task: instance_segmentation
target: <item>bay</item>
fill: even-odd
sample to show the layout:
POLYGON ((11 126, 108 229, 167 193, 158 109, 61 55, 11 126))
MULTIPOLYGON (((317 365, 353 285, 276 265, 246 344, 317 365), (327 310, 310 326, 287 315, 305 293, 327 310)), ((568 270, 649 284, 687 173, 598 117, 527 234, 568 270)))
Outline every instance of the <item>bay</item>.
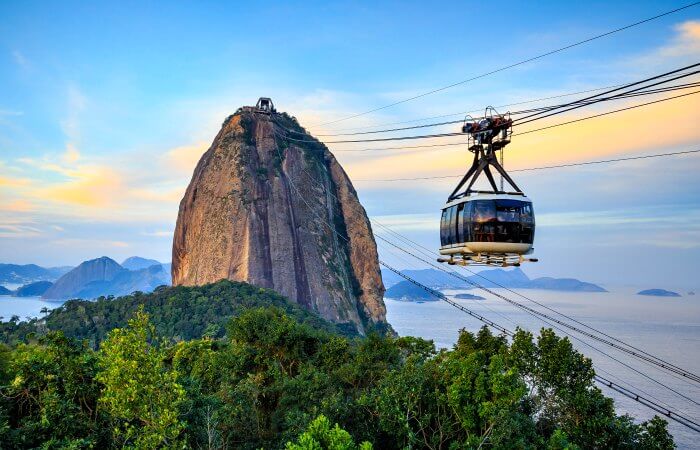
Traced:
POLYGON ((5 296, 0 296, 0 321, 9 321, 13 315, 18 316, 22 322, 28 319, 43 316, 41 310, 45 307, 50 310, 62 305, 65 302, 58 300, 45 300, 40 297, 27 297, 5 296))

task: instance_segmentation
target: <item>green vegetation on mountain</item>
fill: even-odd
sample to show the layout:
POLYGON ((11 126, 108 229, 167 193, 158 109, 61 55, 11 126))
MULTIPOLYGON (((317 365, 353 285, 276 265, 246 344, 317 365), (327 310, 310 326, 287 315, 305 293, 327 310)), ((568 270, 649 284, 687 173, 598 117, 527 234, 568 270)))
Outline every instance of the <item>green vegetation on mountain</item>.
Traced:
MULTIPOLYGON (((475 335, 462 330, 454 349, 437 351, 432 342, 410 337, 370 336, 347 338, 329 323, 307 314, 270 292, 240 283, 223 282, 205 287, 165 289, 152 295, 161 299, 154 305, 143 294, 95 303, 100 309, 76 317, 87 321, 95 311, 107 312, 105 303, 122 304, 100 320, 122 323, 117 314, 132 319, 109 332, 96 351, 88 344, 52 330, 35 339, 0 348, 0 440, 6 448, 199 448, 288 449, 511 448, 574 449, 585 448, 674 448, 663 419, 636 424, 629 417, 615 415, 612 401, 594 386, 591 362, 548 329, 537 337, 520 330, 511 343, 483 328, 475 335), (228 320, 224 337, 183 340, 167 326, 171 314, 181 314, 185 305, 195 309, 185 320, 211 314, 207 308, 220 302, 234 303, 230 293, 234 292, 238 309, 228 320)), ((67 309, 89 306, 85 302, 67 309)))
POLYGON ((93 348, 104 340, 112 329, 126 326, 128 320, 142 305, 150 317, 158 336, 176 341, 196 339, 204 337, 217 338, 223 337, 228 320, 250 307, 274 306, 280 308, 300 322, 331 332, 344 332, 351 336, 355 334, 354 327, 341 328, 328 322, 292 303, 275 291, 256 287, 246 283, 223 280, 217 283, 194 287, 161 287, 151 294, 137 293, 119 298, 101 297, 95 301, 71 300, 66 302, 45 317, 25 322, 14 321, 0 322, 0 342, 11 343, 24 342, 50 331, 60 331, 67 337, 87 340, 93 348))

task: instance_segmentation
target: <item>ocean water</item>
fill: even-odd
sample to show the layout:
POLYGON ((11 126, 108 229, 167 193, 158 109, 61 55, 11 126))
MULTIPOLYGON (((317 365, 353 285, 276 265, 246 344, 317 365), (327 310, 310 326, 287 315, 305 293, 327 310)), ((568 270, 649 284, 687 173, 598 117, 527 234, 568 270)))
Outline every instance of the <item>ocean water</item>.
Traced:
MULTIPOLYGON (((537 290, 513 290, 516 294, 503 289, 493 289, 498 293, 536 309, 540 308, 518 294, 525 296, 573 317, 582 322, 694 373, 700 373, 700 296, 685 296, 678 298, 648 297, 636 295, 631 288, 611 288, 609 293, 586 293, 537 290)), ((597 373, 624 386, 632 385, 638 393, 685 414, 700 423, 700 399, 700 387, 618 351, 584 337, 581 341, 571 339, 575 347, 593 360, 597 373), (661 386, 655 382, 660 382, 692 399, 687 400, 661 386), (614 361, 602 352, 615 357, 630 368, 614 361)), ((399 334, 417 336, 433 340, 438 347, 449 348, 455 343, 460 329, 476 331, 483 325, 479 321, 443 302, 410 303, 385 299, 388 320, 399 334)), ((477 292, 487 300, 455 300, 476 312, 511 330, 518 326, 537 333, 546 324, 500 299, 485 292, 477 292)), ((603 386, 604 393, 614 399, 618 412, 628 414, 640 421, 653 417, 654 413, 642 405, 603 386)), ((679 448, 698 448, 697 433, 669 420, 669 428, 679 448)), ((449 295, 464 292, 478 293, 474 291, 445 291, 449 295)))
POLYGON ((4 296, 0 296, 0 321, 9 321, 13 315, 19 316, 21 321, 25 321, 29 318, 42 317, 41 309, 45 307, 50 310, 62 305, 63 301, 44 300, 39 297, 26 297, 4 296))

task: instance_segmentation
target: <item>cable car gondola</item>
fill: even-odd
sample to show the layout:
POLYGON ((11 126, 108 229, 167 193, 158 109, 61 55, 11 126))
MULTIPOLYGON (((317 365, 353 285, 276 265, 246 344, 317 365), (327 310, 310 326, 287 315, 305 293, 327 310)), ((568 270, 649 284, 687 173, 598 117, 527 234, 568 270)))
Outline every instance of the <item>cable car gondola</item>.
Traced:
POLYGON ((441 245, 439 262, 445 262, 449 264, 472 265, 518 266, 524 261, 538 261, 524 256, 532 253, 535 229, 534 211, 532 203, 506 172, 497 157, 497 152, 501 151, 510 141, 512 133, 512 120, 508 114, 500 115, 490 106, 481 120, 466 119, 462 131, 468 135, 469 150, 474 154, 472 165, 453 191, 442 209, 440 232, 441 245), (486 176, 492 190, 474 190, 474 184, 482 174, 486 176), (491 168, 501 175, 500 188, 496 184, 491 168), (504 180, 512 190, 504 190, 504 180))

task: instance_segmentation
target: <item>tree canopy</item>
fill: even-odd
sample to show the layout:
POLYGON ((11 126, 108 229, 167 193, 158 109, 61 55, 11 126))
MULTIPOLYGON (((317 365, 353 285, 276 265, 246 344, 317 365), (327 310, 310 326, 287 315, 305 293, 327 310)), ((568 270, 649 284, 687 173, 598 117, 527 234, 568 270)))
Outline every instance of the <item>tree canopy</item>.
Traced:
POLYGON ((189 340, 161 334, 148 305, 137 306, 124 325, 109 331, 97 350, 88 341, 67 337, 63 331, 52 331, 0 347, 0 437, 4 448, 100 448, 317 449, 422 448, 433 449, 492 448, 503 449, 674 448, 664 420, 657 418, 637 425, 630 417, 616 414, 613 403, 594 385, 592 364, 567 341, 545 328, 536 336, 520 329, 511 340, 483 328, 476 333, 462 330, 452 350, 437 350, 432 342, 412 337, 381 336, 375 332, 365 337, 348 337, 333 327, 284 307, 252 304, 228 318, 225 330, 189 340))

